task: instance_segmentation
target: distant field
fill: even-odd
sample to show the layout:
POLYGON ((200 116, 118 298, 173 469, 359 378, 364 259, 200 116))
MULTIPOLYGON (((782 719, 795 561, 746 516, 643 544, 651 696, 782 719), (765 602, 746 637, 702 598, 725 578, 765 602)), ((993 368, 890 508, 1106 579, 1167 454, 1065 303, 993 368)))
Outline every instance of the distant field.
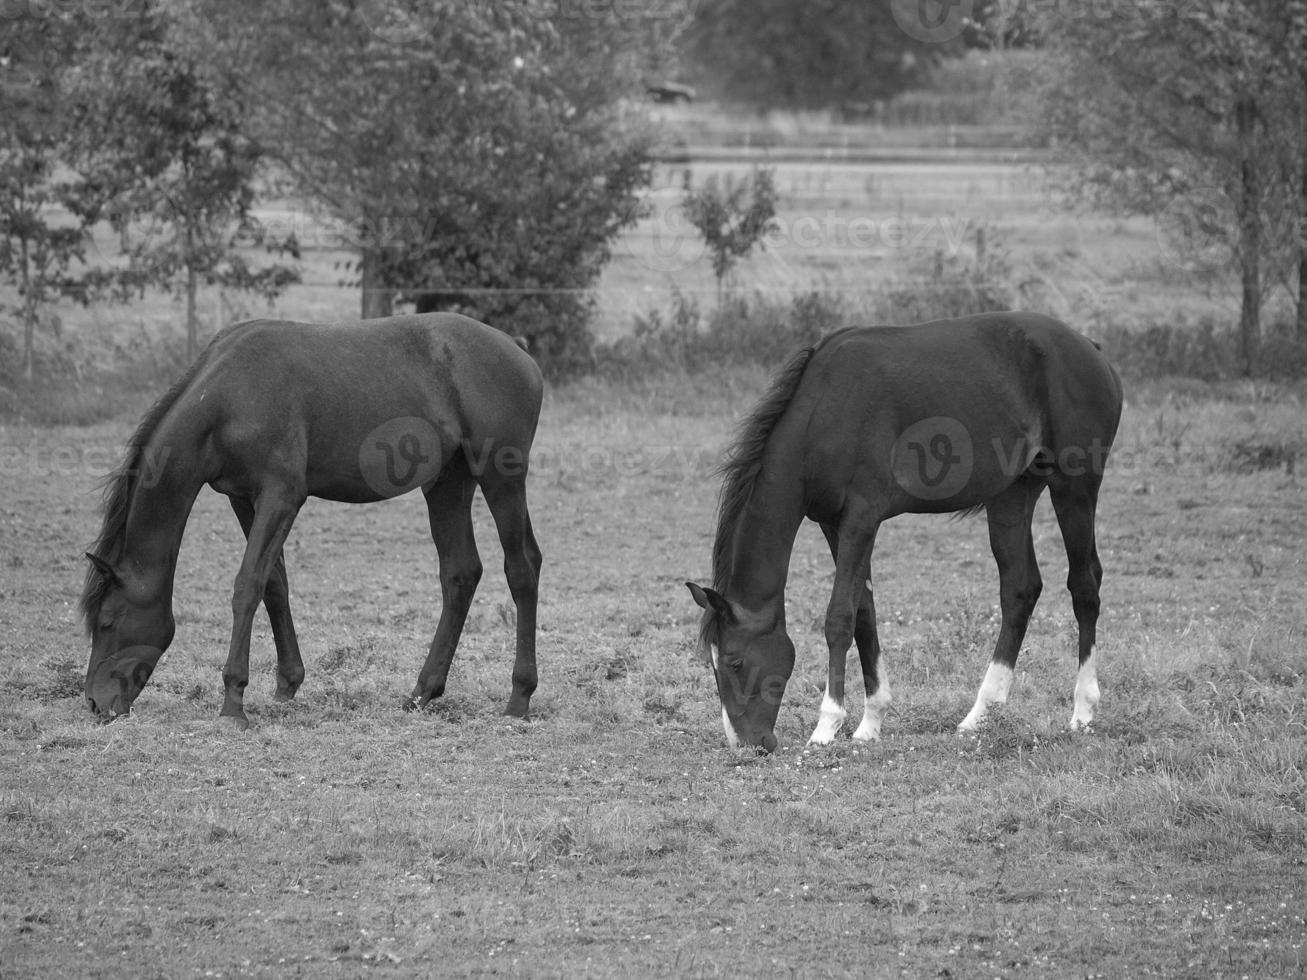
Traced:
MULTIPOLYGON (((1034 306, 1077 323, 1096 316, 1126 324, 1167 323, 1206 312, 1232 318, 1235 307, 1226 283, 1190 276, 1153 221, 1074 214, 1056 207, 1041 167, 1020 157, 1009 162, 990 154, 920 153, 920 160, 848 158, 837 149, 799 161, 787 152, 782 162, 770 163, 766 151, 736 157, 716 151, 709 159, 659 166, 647 199, 648 213, 615 244, 614 257, 598 285, 597 337, 606 341, 630 332, 634 316, 669 307, 674 290, 697 299, 705 311, 715 303, 716 285, 702 241, 679 210, 684 190, 714 174, 748 175, 756 165, 773 168, 780 197, 777 231, 732 275, 731 289, 782 296, 813 290, 836 291, 857 303, 892 283, 911 283, 928 275, 937 253, 972 262, 981 228, 989 250, 1007 253, 1013 285, 1024 285, 1034 306)), ((356 299, 338 289, 332 266, 346 255, 325 247, 312 252, 304 287, 292 288, 278 305, 291 316, 327 316, 356 299)), ((291 210, 285 220, 309 221, 291 210)))
MULTIPOLYGON (((782 296, 814 289, 839 292, 855 306, 892 283, 926 282, 937 253, 973 262, 978 229, 983 229, 989 254, 1006 255, 1009 284, 1022 288, 1023 304, 1077 323, 1168 324, 1207 313, 1232 323, 1236 313, 1234 282, 1190 270, 1154 221, 1077 214, 1058 207, 1033 151, 950 146, 933 131, 906 132, 808 122, 761 121, 756 138, 734 126, 732 146, 675 145, 678 140, 724 136, 668 114, 670 152, 688 154, 690 162, 660 164, 646 199, 648 213, 615 244, 614 255, 597 288, 596 336, 607 341, 631 331, 634 316, 669 308, 674 290, 696 299, 705 311, 715 303, 716 286, 703 245, 678 208, 685 187, 714 174, 748 174, 755 165, 773 167, 780 196, 779 229, 731 278, 730 288, 782 296)), ((272 307, 273 314, 302 319, 336 319, 357 314, 358 289, 341 285, 350 275, 344 265, 354 258, 346 228, 295 202, 269 202, 258 212, 274 235, 295 234, 304 247, 304 285, 290 288, 272 307)), ((179 334, 181 302, 153 294, 128 306, 60 307, 66 341, 137 343, 179 334)), ((209 292, 201 297, 200 311, 209 332, 241 317, 269 312, 257 299, 209 292)), ((100 233, 91 260, 116 262, 116 243, 110 234, 100 233)))

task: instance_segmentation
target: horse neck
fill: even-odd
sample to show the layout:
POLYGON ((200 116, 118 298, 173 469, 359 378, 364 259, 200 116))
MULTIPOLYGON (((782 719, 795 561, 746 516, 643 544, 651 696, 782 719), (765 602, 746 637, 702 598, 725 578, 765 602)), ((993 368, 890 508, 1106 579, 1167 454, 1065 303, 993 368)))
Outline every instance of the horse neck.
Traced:
POLYGON ((148 591, 165 600, 170 598, 177 559, 186 523, 204 479, 196 441, 173 425, 167 433, 156 432, 141 450, 123 538, 123 547, 118 563, 146 584, 148 591))
POLYGON ((794 466, 763 465, 735 528, 728 591, 729 597, 752 610, 771 608, 783 619, 785 585, 796 535, 804 517, 802 485, 794 466))

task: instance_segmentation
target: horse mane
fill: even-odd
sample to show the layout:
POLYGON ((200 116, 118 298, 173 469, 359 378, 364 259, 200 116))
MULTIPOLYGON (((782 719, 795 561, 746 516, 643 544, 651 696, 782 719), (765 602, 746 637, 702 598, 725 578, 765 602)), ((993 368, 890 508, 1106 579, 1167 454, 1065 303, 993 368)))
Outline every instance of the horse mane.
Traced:
MULTIPOLYGON (((807 346, 795 353, 773 378, 767 391, 747 416, 741 420, 737 433, 717 470, 722 479, 718 508, 718 516, 712 554, 712 580, 714 590, 724 594, 729 582, 731 546, 738 523, 748 502, 761 469, 762 459, 771 433, 789 405, 810 360, 817 348, 828 339, 829 335, 816 344, 807 346)), ((710 609, 705 612, 700 625, 700 651, 707 660, 707 648, 715 642, 716 614, 710 609)))
POLYGON ((815 349, 815 345, 800 349, 777 373, 763 397, 740 423, 736 436, 717 470, 723 479, 719 500, 717 528, 712 553, 713 587, 721 592, 727 586, 730 568, 731 545, 738 522, 751 495, 761 468, 762 458, 773 429, 788 407, 800 380, 815 349))
MULTIPOLYGON (((144 451, 163 419, 184 393, 207 360, 212 346, 211 342, 177 382, 149 408, 129 440, 123 461, 105 477, 101 484, 103 520, 99 534, 88 553, 112 565, 120 558, 125 540, 129 511, 141 471, 144 451)), ((87 571, 79 606, 85 629, 89 636, 111 582, 92 562, 87 571)))

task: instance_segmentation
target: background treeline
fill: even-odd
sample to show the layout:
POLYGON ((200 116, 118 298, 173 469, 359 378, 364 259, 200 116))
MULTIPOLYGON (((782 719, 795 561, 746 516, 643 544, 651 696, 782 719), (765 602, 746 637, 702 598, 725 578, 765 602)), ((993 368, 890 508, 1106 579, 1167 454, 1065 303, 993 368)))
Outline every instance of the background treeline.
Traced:
MULTIPOLYGON (((58 328, 58 304, 121 301, 164 289, 185 302, 188 356, 201 340, 196 294, 211 286, 274 298, 302 275, 300 229, 268 229, 257 218, 271 202, 288 201, 335 234, 346 261, 336 274, 356 290, 363 316, 385 315, 403 301, 455 296, 460 308, 528 339, 534 355, 557 374, 606 364, 593 345, 594 289, 618 239, 646 214, 648 185, 665 138, 646 111, 645 86, 661 79, 689 80, 730 114, 815 109, 874 128, 964 104, 972 123, 1020 123, 1020 144, 1048 148, 1051 169, 1071 206, 1153 217, 1215 277, 1233 271, 1241 312, 1227 352, 1236 373, 1253 374, 1265 366, 1266 309, 1300 347, 1307 333, 1307 0, 1101 0, 1089 5, 1000 0, 935 6, 899 0, 658 0, 640 5, 574 0, 507 0, 471 5, 450 0, 131 0, 122 4, 29 2, 7 7, 0 29, 0 354, 6 379, 39 375, 34 336, 58 328)), ((1023 298, 1019 288, 979 287, 973 270, 963 270, 907 304, 885 298, 861 310, 830 294, 818 305, 850 315, 932 315, 1023 298)), ((638 337, 675 322, 712 334, 719 313, 693 318, 677 305, 635 324, 638 337)), ((761 321, 791 322, 785 297, 761 321)), ((724 213, 723 228, 748 216, 724 213)))
POLYGON ((141 0, 120 5, 25 5, 0 20, 0 273, 19 297, 7 312, 22 321, 24 372, 32 374, 32 336, 50 302, 62 295, 88 302, 159 287, 187 295, 192 354, 196 335, 194 295, 203 283, 275 293, 296 276, 291 264, 300 244, 291 236, 266 241, 252 213, 257 199, 289 194, 339 230, 356 258, 347 272, 361 288, 363 316, 385 315, 411 288, 471 290, 479 313, 510 332, 527 334, 541 360, 566 364, 583 345, 588 295, 615 238, 639 213, 638 193, 648 182, 654 132, 633 102, 651 61, 667 58, 685 20, 673 0, 611 10, 515 0, 483 4, 422 2, 141 0), (94 232, 108 225, 119 239, 112 250, 98 248, 94 232), (249 246, 263 245, 274 255, 253 267, 249 246))

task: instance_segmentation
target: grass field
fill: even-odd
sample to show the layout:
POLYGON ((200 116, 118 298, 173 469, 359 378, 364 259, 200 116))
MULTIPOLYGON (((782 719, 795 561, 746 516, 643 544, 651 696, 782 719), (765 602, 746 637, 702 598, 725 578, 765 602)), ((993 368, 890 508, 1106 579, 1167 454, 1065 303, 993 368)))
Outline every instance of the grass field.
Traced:
POLYGON ((86 652, 74 611, 86 546, 97 530, 94 487, 129 432, 131 416, 85 428, 11 426, 1 430, 0 679, 0 977, 469 976, 1297 977, 1307 963, 1307 684, 1303 673, 1304 491, 1292 454, 1302 449, 1302 403, 1293 392, 1248 386, 1188 393, 1180 386, 1134 387, 1099 512, 1106 578, 1100 642, 1104 699, 1091 734, 1067 735, 1075 640, 1056 525, 1045 502, 1035 528, 1047 590, 1032 622, 1011 701, 974 740, 952 732, 973 698, 997 627, 996 579, 982 521, 902 517, 884 528, 873 564, 886 665, 897 697, 880 744, 805 750, 825 676, 820 627, 831 571, 820 535, 806 527, 796 552, 787 604, 800 659, 776 728, 782 744, 773 758, 736 755, 725 746, 710 676, 692 656, 697 610, 681 582, 707 574, 716 483, 710 470, 735 418, 762 387, 762 374, 739 370, 718 380, 654 379, 637 391, 584 382, 549 393, 530 494, 546 564, 542 587, 539 690, 529 722, 501 718, 509 687, 512 609, 483 509, 478 529, 487 571, 445 696, 429 714, 401 712, 439 612, 436 566, 419 497, 364 508, 309 502, 286 549, 308 677, 295 704, 273 703, 272 642, 261 617, 255 631, 249 733, 236 736, 216 722, 240 533, 223 499, 202 493, 183 545, 176 592, 177 639, 129 718, 98 727, 79 697, 86 652))
MULTIPOLYGON (((1045 502, 1035 520, 1045 585, 1009 703, 972 739, 953 734, 973 700, 998 627, 997 582, 983 520, 900 518, 882 529, 873 565, 885 661, 896 699, 880 744, 806 749, 826 675, 821 627, 832 571, 821 534, 803 529, 791 572, 787 615, 799 652, 770 759, 728 750, 710 675, 693 657, 698 612, 682 582, 708 576, 718 457, 735 421, 766 384, 760 369, 652 375, 629 387, 585 379, 548 392, 529 493, 546 564, 541 588, 540 687, 528 722, 504 720, 512 656, 512 607, 484 507, 477 525, 486 571, 445 695, 430 713, 402 713, 440 611, 437 567, 419 497, 361 508, 310 501, 287 547, 292 596, 309 675, 295 704, 273 703, 273 644, 262 617, 256 624, 247 734, 235 735, 216 721, 241 535, 224 499, 202 492, 182 547, 175 602, 178 636, 129 718, 96 726, 80 698, 87 650, 74 609, 97 520, 97 484, 177 358, 179 306, 156 296, 127 308, 62 309, 64 333, 41 341, 87 372, 114 362, 146 363, 139 392, 77 382, 64 418, 105 420, 82 426, 0 424, 0 977, 632 976, 1296 978, 1307 970, 1307 625, 1301 386, 1134 381, 1100 507, 1099 539, 1106 575, 1099 644, 1103 698, 1092 732, 1069 735, 1075 635, 1057 526, 1045 502)), ((982 227, 1030 305, 1082 326, 1168 323, 1231 311, 1221 280, 1185 267, 1153 225, 1056 211, 1026 164, 990 154, 931 151, 906 160, 831 141, 803 160, 762 151, 695 162, 692 176, 775 163, 782 228, 740 271, 735 288, 782 295, 814 288, 853 297, 916 277, 940 249, 969 254, 982 227)), ((677 217, 683 167, 666 167, 650 197, 651 211, 620 243, 599 290, 599 339, 620 337, 636 314, 669 307, 673 289, 712 305, 712 273, 677 217)), ((306 284, 286 293, 274 312, 308 320, 352 316, 358 295, 337 285, 338 240, 306 240, 306 284)), ((263 310, 245 299, 207 294, 201 304, 209 329, 263 310)), ((288 208, 282 218, 309 232, 317 219, 288 208)))

